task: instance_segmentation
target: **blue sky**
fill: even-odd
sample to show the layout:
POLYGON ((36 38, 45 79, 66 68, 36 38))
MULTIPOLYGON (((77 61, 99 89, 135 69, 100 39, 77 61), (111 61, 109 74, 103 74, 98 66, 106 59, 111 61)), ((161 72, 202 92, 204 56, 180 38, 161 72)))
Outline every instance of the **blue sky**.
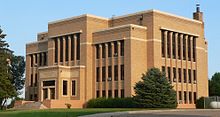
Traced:
MULTIPOLYGON (((25 55, 25 44, 29 42, 35 41, 37 33, 47 31, 48 22, 61 19, 79 15, 87 13, 110 18, 113 15, 117 16, 130 13, 151 9, 155 9, 167 12, 186 17, 192 18, 192 14, 195 10, 196 0, 0 0, 1 5, 0 10, 1 8, 0 23, 1 27, 7 35, 7 41, 9 42, 11 49, 15 51, 15 54, 20 55, 25 55)), ((220 36, 219 31, 220 23, 219 21, 220 17, 219 13, 220 9, 219 7, 220 1, 214 0, 210 1, 206 0, 197 0, 201 5, 201 9, 204 13, 205 27, 205 34, 208 41, 209 49, 208 48, 209 56, 209 77, 211 77, 215 72, 220 71, 220 57, 219 53, 220 47, 220 36)))

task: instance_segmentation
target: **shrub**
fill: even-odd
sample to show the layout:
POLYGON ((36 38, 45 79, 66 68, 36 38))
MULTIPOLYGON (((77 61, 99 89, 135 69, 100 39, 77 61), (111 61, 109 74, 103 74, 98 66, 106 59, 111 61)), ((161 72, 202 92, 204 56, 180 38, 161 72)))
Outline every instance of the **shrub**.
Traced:
POLYGON ((66 103, 65 105, 66 105, 69 110, 71 108, 71 104, 66 103))
POLYGON ((126 98, 98 98, 89 100, 87 104, 87 108, 132 108, 137 107, 137 105, 133 99, 128 97, 126 98))
POLYGON ((203 97, 199 97, 201 98, 197 99, 196 104, 196 108, 200 109, 204 109, 204 102, 205 98, 203 97))

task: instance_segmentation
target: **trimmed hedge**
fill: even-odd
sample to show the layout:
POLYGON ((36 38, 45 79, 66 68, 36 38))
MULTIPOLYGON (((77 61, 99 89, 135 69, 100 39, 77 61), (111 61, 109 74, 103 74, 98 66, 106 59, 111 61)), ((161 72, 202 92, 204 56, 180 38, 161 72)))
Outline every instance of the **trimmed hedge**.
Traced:
POLYGON ((196 108, 199 109, 204 109, 204 102, 205 98, 204 97, 200 97, 200 98, 196 100, 196 108))
POLYGON ((126 98, 98 98, 89 100, 87 104, 87 108, 133 108, 138 107, 134 100, 132 98, 128 97, 126 98))

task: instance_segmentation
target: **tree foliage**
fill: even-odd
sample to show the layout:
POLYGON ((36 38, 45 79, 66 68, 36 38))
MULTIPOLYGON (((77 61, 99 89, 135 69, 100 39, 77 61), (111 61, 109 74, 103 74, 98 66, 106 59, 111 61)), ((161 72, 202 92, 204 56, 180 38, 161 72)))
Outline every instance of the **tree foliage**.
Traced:
POLYGON ((24 57, 20 56, 17 56, 13 55, 13 50, 12 52, 9 48, 9 44, 5 41, 5 38, 6 34, 3 34, 3 32, 1 28, 0 29, 0 105, 2 110, 5 104, 7 100, 7 99, 16 97, 19 93, 19 89, 20 90, 23 88, 24 84, 24 80, 23 76, 25 67, 24 57))
POLYGON ((220 72, 216 72, 212 77, 210 81, 209 79, 209 96, 220 96, 220 72))
POLYGON ((143 75, 141 79, 143 80, 136 83, 136 84, 134 88, 136 96, 135 94, 134 98, 138 104, 139 105, 142 107, 147 108, 176 108, 177 104, 176 99, 176 94, 171 85, 168 81, 164 73, 160 72, 160 70, 156 68, 151 68, 144 74, 143 75))

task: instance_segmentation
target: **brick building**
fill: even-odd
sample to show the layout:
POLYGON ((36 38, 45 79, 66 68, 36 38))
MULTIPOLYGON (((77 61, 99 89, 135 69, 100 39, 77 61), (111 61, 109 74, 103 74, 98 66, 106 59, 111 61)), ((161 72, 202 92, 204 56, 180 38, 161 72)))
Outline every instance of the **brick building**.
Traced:
POLYGON ((204 28, 203 15, 198 6, 196 11, 193 15, 193 19, 191 19, 156 10, 150 10, 122 16, 110 18, 104 18, 88 14, 51 22, 48 25, 48 32, 39 33, 37 37, 37 41, 26 45, 26 77, 25 96, 26 100, 42 101, 44 105, 50 108, 60 108, 65 107, 65 103, 69 103, 76 108, 82 107, 86 102, 92 98, 103 97, 127 97, 134 94, 133 85, 140 80, 142 73, 146 72, 149 68, 155 67, 159 68, 166 73, 168 80, 172 83, 177 94, 178 108, 195 108, 194 101, 201 96, 208 96, 207 42, 204 36, 204 28))

